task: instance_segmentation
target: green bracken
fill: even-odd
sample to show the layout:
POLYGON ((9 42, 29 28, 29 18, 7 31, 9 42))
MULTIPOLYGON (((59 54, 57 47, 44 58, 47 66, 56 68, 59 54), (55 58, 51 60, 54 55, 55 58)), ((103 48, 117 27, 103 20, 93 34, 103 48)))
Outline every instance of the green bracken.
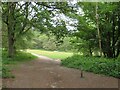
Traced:
POLYGON ((112 76, 118 78, 120 77, 120 56, 116 59, 101 58, 99 57, 87 57, 78 55, 74 55, 71 57, 69 57, 65 59, 63 59, 61 65, 71 68, 81 69, 81 68, 85 71, 92 72, 98 74, 103 74, 108 76, 112 76))

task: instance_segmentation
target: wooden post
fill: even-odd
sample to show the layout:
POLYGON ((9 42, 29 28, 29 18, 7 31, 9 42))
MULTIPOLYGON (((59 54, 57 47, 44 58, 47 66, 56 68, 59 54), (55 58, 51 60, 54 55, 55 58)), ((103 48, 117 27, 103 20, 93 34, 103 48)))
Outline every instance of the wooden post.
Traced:
POLYGON ((81 78, 83 78, 83 69, 81 64, 80 66, 81 74, 81 78))
POLYGON ((81 78, 83 78, 83 70, 81 70, 81 78))

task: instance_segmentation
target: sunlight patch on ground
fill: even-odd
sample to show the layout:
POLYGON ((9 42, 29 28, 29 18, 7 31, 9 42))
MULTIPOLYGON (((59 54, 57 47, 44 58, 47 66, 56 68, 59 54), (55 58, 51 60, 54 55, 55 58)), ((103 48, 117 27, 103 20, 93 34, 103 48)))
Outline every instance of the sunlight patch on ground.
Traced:
POLYGON ((53 59, 64 59, 73 55, 73 53, 68 52, 64 52, 54 51, 50 51, 40 50, 28 49, 27 52, 33 53, 41 55, 46 56, 53 59))

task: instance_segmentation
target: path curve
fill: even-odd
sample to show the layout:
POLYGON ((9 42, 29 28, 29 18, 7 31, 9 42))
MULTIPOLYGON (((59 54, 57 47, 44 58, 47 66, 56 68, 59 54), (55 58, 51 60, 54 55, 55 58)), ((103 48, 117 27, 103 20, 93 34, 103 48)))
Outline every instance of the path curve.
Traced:
POLYGON ((27 63, 22 64, 20 65, 11 72, 15 75, 15 79, 3 79, 3 83, 6 87, 11 88, 118 88, 118 79, 111 77, 109 77, 102 75, 95 74, 87 72, 84 72, 84 78, 80 78, 80 71, 75 69, 67 68, 60 65, 60 61, 55 61, 47 57, 39 55, 39 58, 34 60, 27 63))

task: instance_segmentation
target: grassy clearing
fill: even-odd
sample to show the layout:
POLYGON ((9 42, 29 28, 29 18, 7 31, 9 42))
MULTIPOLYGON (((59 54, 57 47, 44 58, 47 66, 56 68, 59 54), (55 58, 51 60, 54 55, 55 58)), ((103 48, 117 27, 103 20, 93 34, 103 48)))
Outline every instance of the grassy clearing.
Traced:
POLYGON ((26 50, 29 52, 42 55, 45 56, 46 56, 53 59, 64 59, 73 55, 73 53, 67 52, 62 52, 56 51, 52 51, 38 50, 34 50, 28 49, 30 50, 26 50))
POLYGON ((64 66, 71 68, 82 69, 82 70, 92 72, 98 74, 103 74, 108 76, 112 76, 118 78, 120 77, 120 57, 119 57, 116 59, 99 58, 97 57, 87 57, 78 55, 74 55, 74 56, 66 58, 67 59, 63 59, 61 64, 64 66))
POLYGON ((5 78, 14 78, 14 75, 11 74, 11 69, 14 68, 15 68, 15 66, 21 63, 26 62, 27 62, 36 58, 36 57, 32 55, 29 53, 24 52, 20 52, 20 51, 16 53, 15 57, 11 59, 9 58, 7 58, 7 53, 8 52, 4 51, 2 53, 2 65, 3 63, 2 68, 2 77, 5 78))

